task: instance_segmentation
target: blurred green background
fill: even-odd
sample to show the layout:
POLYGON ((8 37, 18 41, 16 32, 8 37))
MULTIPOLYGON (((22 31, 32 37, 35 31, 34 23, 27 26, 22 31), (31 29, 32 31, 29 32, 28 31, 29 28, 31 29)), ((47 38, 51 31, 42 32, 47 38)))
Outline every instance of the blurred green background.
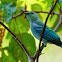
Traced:
MULTIPOLYGON (((0 0, 0 14, 4 20, 4 23, 1 19, 0 21, 2 21, 8 28, 9 26, 9 28, 13 33, 17 35, 17 36, 22 42, 25 46, 29 52, 32 57, 38 49, 39 40, 38 40, 35 38, 34 37, 31 32, 30 29, 29 23, 27 19, 25 21, 24 16, 25 16, 24 14, 15 18, 12 18, 12 16, 14 16, 18 14, 20 14, 23 9, 23 6, 24 8, 26 3, 27 9, 26 7, 27 11, 47 11, 47 12, 49 11, 51 7, 54 3, 56 0, 0 0)), ((22 48, 17 42, 11 34, 6 30, 5 29, 4 39, 3 37, 2 43, 0 49, 0 62, 28 62, 28 60, 27 56, 22 48)), ((39 62, 62 62, 62 48, 61 48, 57 46, 52 44, 48 44, 47 47, 44 48, 42 52, 43 53, 45 53, 41 55, 39 59, 39 62)), ((56 26, 59 21, 59 16, 54 14, 55 15, 50 16, 48 20, 47 25, 53 30, 56 26)), ((40 19, 41 19, 44 23, 47 16, 47 14, 45 13, 37 13, 40 19)), ((61 8, 62 6, 62 1, 60 0, 59 3, 58 2, 54 10, 55 12, 60 13, 59 9, 61 4, 61 8), (60 6, 59 4, 60 2, 60 6)), ((62 41, 62 24, 57 31, 56 33, 60 36, 60 37, 62 41)), ((0 26, 2 29, 3 27, 0 25, 0 26)))

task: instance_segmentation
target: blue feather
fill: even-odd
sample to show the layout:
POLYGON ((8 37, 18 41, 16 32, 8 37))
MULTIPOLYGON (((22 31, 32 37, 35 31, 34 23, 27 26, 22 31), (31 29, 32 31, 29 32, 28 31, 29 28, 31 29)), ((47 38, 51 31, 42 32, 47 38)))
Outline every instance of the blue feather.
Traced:
MULTIPOLYGON (((46 28, 44 32, 43 39, 47 40, 47 42, 52 43, 58 45, 62 44, 61 43, 60 38, 55 32, 50 29, 48 29, 46 28)), ((34 23, 33 24, 32 26, 34 30, 40 37, 41 35, 41 33, 43 29, 43 27, 38 25, 34 23)))
MULTIPOLYGON (((39 41, 40 39, 43 28, 44 24, 39 18, 35 12, 31 11, 27 12, 25 12, 26 15, 28 20, 29 20, 31 30, 35 38, 36 37, 39 41)), ((62 47, 62 43, 59 36, 52 30, 47 26, 46 26, 43 37, 42 39, 44 44, 46 45, 47 43, 51 43, 59 46, 62 47)))

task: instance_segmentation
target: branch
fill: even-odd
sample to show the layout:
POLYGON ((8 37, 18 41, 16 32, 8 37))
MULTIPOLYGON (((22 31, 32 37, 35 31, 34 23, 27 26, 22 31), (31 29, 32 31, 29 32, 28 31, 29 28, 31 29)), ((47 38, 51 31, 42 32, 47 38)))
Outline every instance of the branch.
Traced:
MULTIPOLYGON (((49 12, 44 25, 41 35, 40 41, 39 44, 39 50, 41 54, 40 48, 41 50, 41 43, 43 36, 46 26, 47 21, 51 13, 56 5, 58 1, 59 0, 56 0, 55 4, 53 5, 49 12)), ((39 55, 38 53, 37 62, 38 62, 39 56, 39 55)))
POLYGON ((41 51, 42 51, 45 46, 42 42, 42 44, 41 49, 37 51, 36 52, 34 56, 33 55, 34 62, 35 60, 38 56, 38 55, 40 52, 41 51))
POLYGON ((15 18, 23 14, 25 12, 23 12, 17 15, 12 17, 13 18, 15 18))
POLYGON ((56 12, 55 12, 52 13, 58 15, 60 14, 56 12))
MULTIPOLYGON (((32 12, 39 13, 47 13, 48 14, 50 12, 40 11, 34 11, 32 12)), ((23 10, 23 12, 17 15, 12 17, 13 18, 15 18, 23 14, 24 12, 23 10)), ((56 12, 55 12, 52 13, 58 15, 60 14, 56 12)))
POLYGON ((54 31, 55 32, 56 32, 62 23, 60 21, 55 28, 54 31))
POLYGON ((55 26, 54 32, 56 32, 62 23, 62 8, 59 15, 59 22, 56 27, 55 26))
MULTIPOLYGON (((34 11, 32 12, 39 13, 47 13, 48 14, 50 12, 40 11, 34 11)), ((17 15, 12 17, 13 18, 15 18, 22 15, 25 11, 23 11, 23 12, 17 15)), ((58 15, 60 14, 56 12, 55 12, 52 13, 58 15)), ((4 21, 2 17, 0 17, 0 20, 4 21)))
POLYGON ((31 57, 29 53, 21 41, 20 39, 19 41, 19 39, 11 30, 0 21, 0 23, 4 28, 8 30, 8 32, 10 32, 17 41, 22 47, 26 53, 29 58, 31 59, 31 57))
MULTIPOLYGON (((34 11, 32 12, 39 13, 47 13, 48 14, 50 12, 40 11, 34 11)), ((60 14, 56 12, 55 12, 52 13, 58 15, 60 14)))

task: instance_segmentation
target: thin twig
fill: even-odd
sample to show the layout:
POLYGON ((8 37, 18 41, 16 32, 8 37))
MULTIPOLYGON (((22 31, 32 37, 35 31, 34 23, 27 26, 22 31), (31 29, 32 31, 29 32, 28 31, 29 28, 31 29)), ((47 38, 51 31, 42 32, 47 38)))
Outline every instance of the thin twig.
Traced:
POLYGON ((36 52, 34 56, 33 55, 34 62, 35 60, 38 56, 38 55, 40 52, 41 51, 42 51, 45 46, 42 42, 42 44, 41 49, 37 51, 36 52))
MULTIPOLYGON (((40 13, 47 13, 48 14, 50 12, 40 11, 35 11, 33 12, 40 13)), ((13 18, 15 18, 22 15, 24 12, 23 10, 23 12, 17 15, 12 17, 13 18)), ((56 12, 55 12, 52 13, 58 15, 60 14, 56 12)), ((0 19, 4 21, 3 18, 0 18, 0 19)))
MULTIPOLYGON (((34 11, 32 12, 39 13, 47 13, 48 14, 50 12, 42 11, 34 11)), ((52 13, 58 15, 60 14, 56 12, 55 12, 52 13)))
MULTIPOLYGON (((47 21, 51 13, 56 5, 58 1, 59 0, 56 0, 55 4, 53 6, 50 10, 46 19, 44 26, 42 31, 40 40, 39 45, 39 51, 41 48, 41 43, 43 36, 46 26, 47 21)), ((38 62, 39 56, 39 55, 38 53, 37 62, 38 62)), ((41 51, 40 52, 41 54, 41 51)))
POLYGON ((62 8, 59 15, 59 22, 55 28, 54 27, 54 32, 56 32, 62 23, 62 8))
MULTIPOLYGON (((42 11, 34 11, 32 12, 41 13, 47 13, 48 14, 50 12, 42 11)), ((22 15, 24 12, 21 13, 17 15, 12 17, 13 18, 15 18, 22 15)), ((52 13, 58 15, 60 14, 56 12, 55 12, 52 13)))
POLYGON ((60 14, 56 12, 55 12, 52 13, 58 15, 60 14))
POLYGON ((0 21, 0 23, 4 28, 8 30, 8 33, 9 31, 18 42, 22 47, 26 53, 29 58, 31 58, 31 57, 29 53, 21 41, 20 39, 19 41, 19 39, 11 30, 0 21))
POLYGON ((57 31, 61 24, 61 22, 59 22, 55 28, 54 31, 55 33, 57 31))
POLYGON ((15 18, 23 14, 25 12, 23 12, 17 15, 12 17, 13 18, 15 18))

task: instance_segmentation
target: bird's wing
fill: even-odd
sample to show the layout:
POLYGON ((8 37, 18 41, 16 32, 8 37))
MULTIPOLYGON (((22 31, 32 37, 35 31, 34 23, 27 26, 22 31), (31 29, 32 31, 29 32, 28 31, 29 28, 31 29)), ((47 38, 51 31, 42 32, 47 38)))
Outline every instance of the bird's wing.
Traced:
MULTIPOLYGON (((43 28, 44 24, 41 20, 38 20, 34 22, 41 26, 41 24, 43 28)), ((46 28, 50 29, 47 25, 46 28)))
MULTIPOLYGON (((43 38, 49 42, 53 43, 53 44, 59 45, 61 41, 60 42, 60 38, 53 30, 45 28, 45 29, 44 33, 43 38), (56 44, 56 43, 57 43, 58 44, 56 44)), ((40 37, 41 35, 41 34, 43 27, 38 25, 34 23, 33 24, 33 28, 40 37)))

